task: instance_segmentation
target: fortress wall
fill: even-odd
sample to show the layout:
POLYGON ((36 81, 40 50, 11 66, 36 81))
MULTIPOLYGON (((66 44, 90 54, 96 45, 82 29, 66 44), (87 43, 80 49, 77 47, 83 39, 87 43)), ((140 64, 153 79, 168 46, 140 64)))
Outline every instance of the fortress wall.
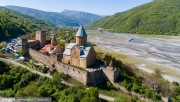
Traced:
POLYGON ((30 48, 29 49, 29 53, 30 55, 33 59, 38 61, 46 65, 51 66, 54 64, 55 64, 55 62, 53 58, 51 57, 53 56, 48 56, 41 53, 37 51, 30 48))
POLYGON ((56 63, 55 65, 58 72, 61 72, 67 75, 68 75, 73 78, 82 83, 86 85, 87 81, 86 82, 87 78, 87 71, 76 68, 72 66, 67 65, 62 63, 56 63))
POLYGON ((106 80, 106 77, 105 77, 103 72, 102 69, 96 69, 96 70, 89 72, 88 71, 87 78, 87 85, 96 85, 106 80))
POLYGON ((33 59, 38 61, 46 65, 50 66, 55 65, 56 70, 61 73, 63 73, 82 83, 85 85, 96 85, 106 80, 108 80, 112 82, 113 83, 115 82, 118 76, 118 70, 110 70, 109 68, 95 69, 91 69, 91 71, 88 71, 80 69, 77 68, 60 62, 59 63, 56 59, 55 61, 55 56, 57 55, 52 55, 48 56, 41 53, 35 50, 31 49, 29 49, 29 53, 33 59))
POLYGON ((46 65, 51 66, 54 64, 56 69, 57 69, 57 71, 65 74, 68 75, 78 81, 86 85, 87 81, 86 82, 87 78, 87 71, 83 70, 81 70, 72 66, 67 65, 60 62, 56 61, 53 55, 49 56, 43 54, 35 50, 31 49, 29 49, 29 53, 33 59, 38 61, 46 65))

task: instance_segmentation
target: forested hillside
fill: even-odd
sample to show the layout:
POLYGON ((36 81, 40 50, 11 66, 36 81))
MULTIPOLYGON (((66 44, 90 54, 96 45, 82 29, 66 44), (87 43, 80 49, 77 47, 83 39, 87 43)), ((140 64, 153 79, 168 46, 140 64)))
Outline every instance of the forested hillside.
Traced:
POLYGON ((6 40, 10 38, 17 37, 17 36, 25 34, 29 32, 42 29, 50 27, 52 27, 52 25, 42 20, 36 19, 36 18, 25 15, 12 10, 7 9, 2 7, 0 7, 0 41, 2 40, 6 40))
POLYGON ((13 6, 5 6, 5 8, 11 9, 33 17, 45 20, 48 22, 49 22, 59 27, 61 26, 65 26, 76 27, 80 25, 82 23, 84 25, 86 25, 92 22, 99 20, 101 17, 102 16, 97 16, 99 15, 84 12, 68 10, 63 10, 65 11, 58 13, 60 12, 48 12, 35 9, 23 7, 13 6))
POLYGON ((94 23, 90 25, 91 26, 89 27, 110 29, 116 32, 132 33, 149 34, 157 34, 172 35, 176 35, 180 34, 180 0, 155 0, 151 2, 134 8, 124 12, 118 13, 112 16, 106 17, 105 18, 94 23))

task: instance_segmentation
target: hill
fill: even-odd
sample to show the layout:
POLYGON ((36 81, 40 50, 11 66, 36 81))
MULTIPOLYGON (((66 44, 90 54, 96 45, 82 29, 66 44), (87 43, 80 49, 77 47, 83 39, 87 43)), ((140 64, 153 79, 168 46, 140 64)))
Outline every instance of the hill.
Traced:
POLYGON ((75 18, 76 20, 84 25, 85 25, 98 20, 102 18, 103 17, 95 14, 79 11, 67 10, 65 10, 61 12, 61 14, 66 15, 66 16, 75 18))
POLYGON ((35 9, 23 7, 13 6, 5 6, 5 8, 8 8, 22 13, 28 15, 38 18, 45 20, 57 26, 71 26, 75 27, 80 25, 82 23, 84 25, 86 25, 93 21, 95 21, 101 18, 102 17, 94 14, 92 14, 83 12, 75 11, 66 10, 61 13, 53 12, 48 12, 35 9))
POLYGON ((33 17, 28 16, 15 11, 11 10, 1 7, 0 8, 0 16, 1 14, 0 19, 0 41, 3 40, 8 40, 6 39, 17 37, 17 36, 25 34, 32 31, 37 30, 43 28, 41 29, 48 27, 52 27, 52 25, 42 20, 37 19, 33 17))
POLYGON ((155 0, 151 2, 134 8, 127 11, 115 14, 113 16, 105 17, 105 18, 94 23, 89 26, 91 27, 98 28, 102 28, 114 30, 116 32, 132 33, 149 34, 156 34, 171 35, 175 35, 180 34, 180 0, 155 0))

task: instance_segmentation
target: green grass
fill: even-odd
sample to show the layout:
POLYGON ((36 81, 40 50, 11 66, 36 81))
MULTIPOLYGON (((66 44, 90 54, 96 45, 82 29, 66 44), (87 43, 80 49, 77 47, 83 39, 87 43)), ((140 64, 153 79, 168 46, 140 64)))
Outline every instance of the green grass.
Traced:
POLYGON ((127 58, 128 56, 123 54, 115 53, 117 52, 109 51, 108 49, 98 46, 96 46, 94 47, 96 52, 101 52, 105 54, 109 54, 113 56, 114 57, 115 57, 120 60, 123 60, 127 58))

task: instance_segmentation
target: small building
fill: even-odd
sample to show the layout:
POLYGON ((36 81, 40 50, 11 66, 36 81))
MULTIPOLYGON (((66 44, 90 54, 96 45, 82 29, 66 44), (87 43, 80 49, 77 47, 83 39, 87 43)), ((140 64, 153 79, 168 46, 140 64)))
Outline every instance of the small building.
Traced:
POLYGON ((41 50, 41 53, 46 54, 52 54, 63 53, 64 50, 62 46, 58 45, 57 44, 56 37, 55 39, 55 34, 51 34, 51 41, 50 42, 52 43, 45 45, 44 46, 41 50))

